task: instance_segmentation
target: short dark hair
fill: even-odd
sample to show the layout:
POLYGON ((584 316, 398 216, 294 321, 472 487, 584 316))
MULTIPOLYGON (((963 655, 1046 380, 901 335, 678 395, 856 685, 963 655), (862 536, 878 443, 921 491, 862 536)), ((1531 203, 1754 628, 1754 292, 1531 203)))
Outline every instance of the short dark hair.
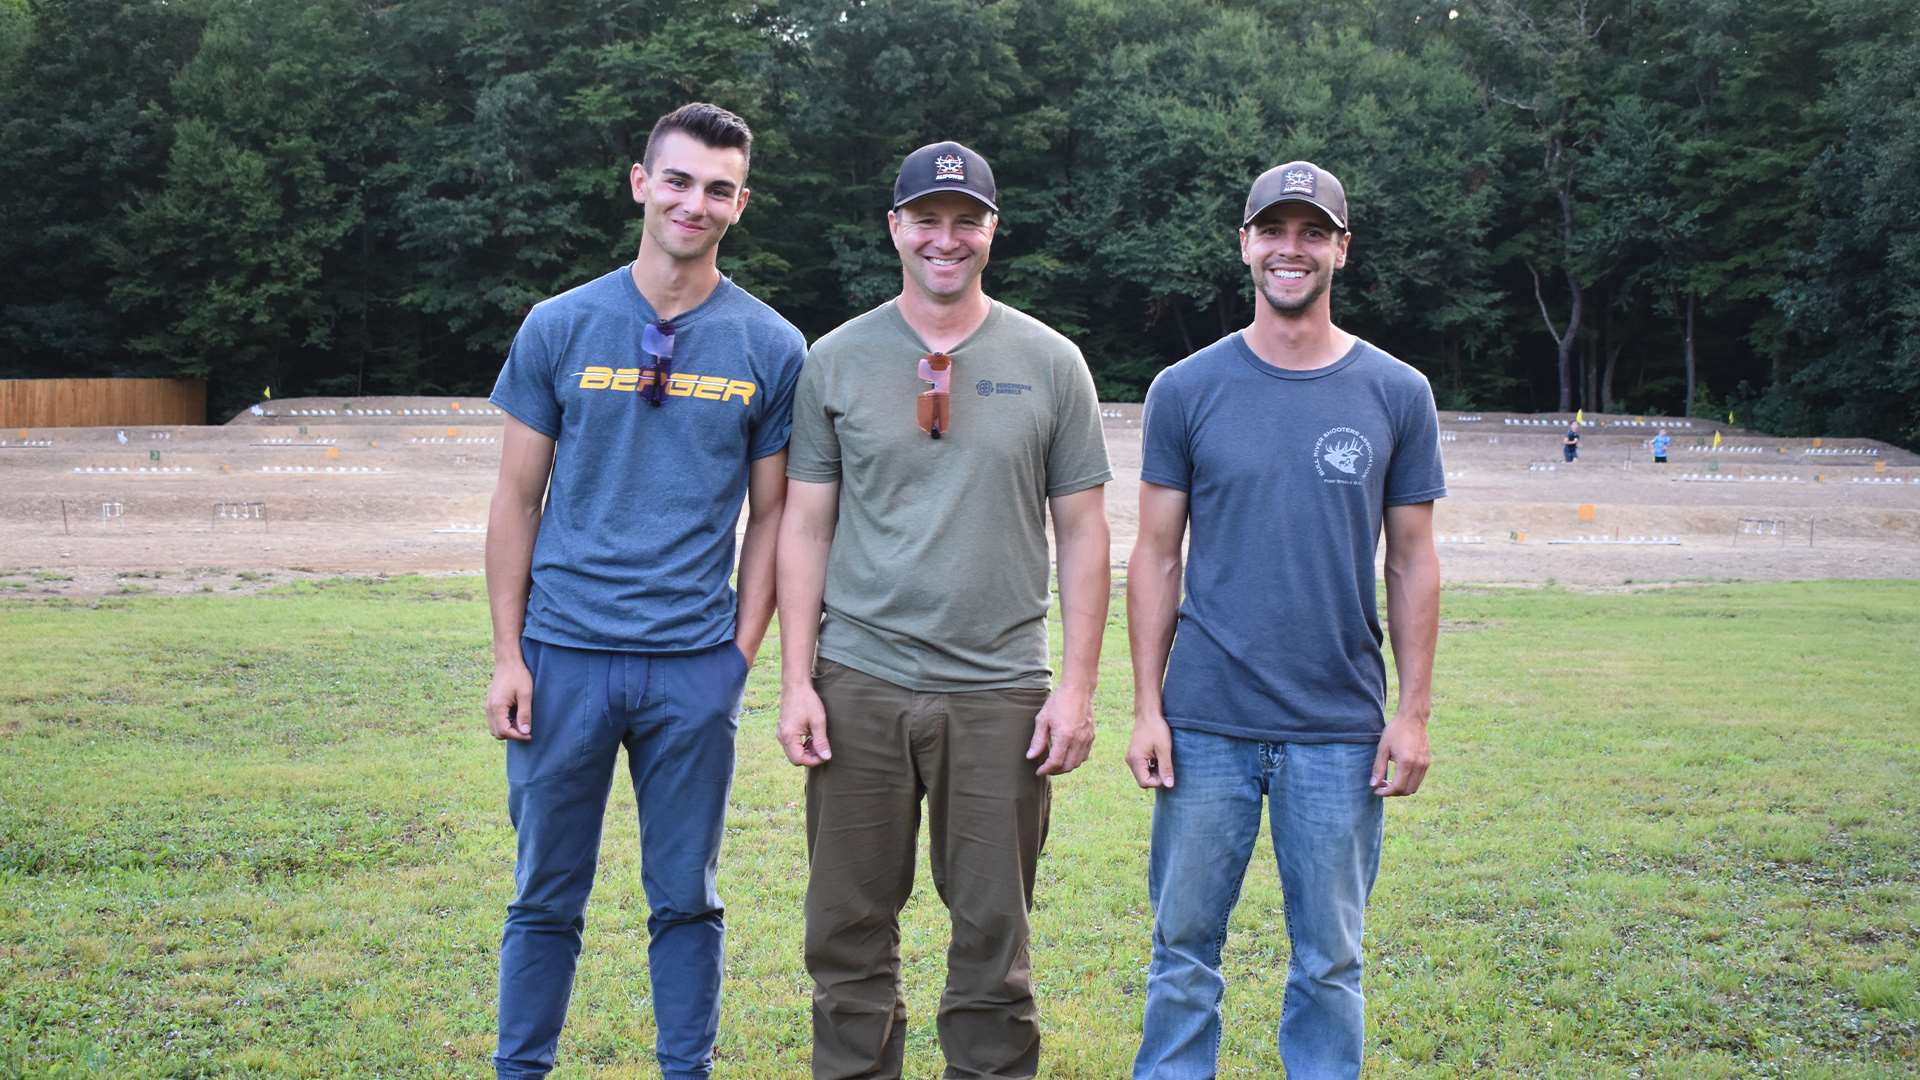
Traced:
POLYGON ((652 168, 655 148, 666 134, 673 131, 682 131, 709 147, 725 149, 738 148, 750 163, 752 133, 746 122, 736 114, 719 106, 702 102, 693 102, 682 106, 660 117, 650 133, 642 163, 648 169, 652 168))

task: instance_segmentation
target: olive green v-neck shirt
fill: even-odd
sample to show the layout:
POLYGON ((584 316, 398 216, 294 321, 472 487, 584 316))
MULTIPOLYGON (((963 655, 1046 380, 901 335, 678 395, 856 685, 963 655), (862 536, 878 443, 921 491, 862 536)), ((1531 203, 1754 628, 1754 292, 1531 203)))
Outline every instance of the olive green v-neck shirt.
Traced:
POLYGON ((842 325, 813 344, 797 387, 787 473, 795 481, 839 483, 838 516, 828 561, 818 655, 912 690, 949 692, 1050 684, 1046 620, 1049 579, 1046 500, 1107 483, 1111 478, 1093 379, 1076 345, 1044 324, 995 300, 982 326, 952 351, 950 430, 937 441, 917 426, 916 397, 930 385, 918 377, 918 362, 929 350, 891 301, 842 325))

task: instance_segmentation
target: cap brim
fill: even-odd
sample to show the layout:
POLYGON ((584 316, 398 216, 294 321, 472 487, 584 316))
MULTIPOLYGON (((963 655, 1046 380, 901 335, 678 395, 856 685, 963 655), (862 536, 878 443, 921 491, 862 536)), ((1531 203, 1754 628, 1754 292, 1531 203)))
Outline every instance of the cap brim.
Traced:
POLYGON ((911 202, 928 195, 945 192, 960 194, 972 198, 996 213, 998 212, 997 204, 972 190, 947 184, 929 187, 899 199, 894 203, 892 209, 897 210, 911 202))
POLYGON ((1334 224, 1336 228, 1344 230, 1348 227, 1346 221, 1332 209, 1318 200, 1299 195, 1285 195, 1263 204, 1246 216, 1241 227, 1244 228, 1273 206, 1288 202, 1299 202, 1306 203, 1322 210, 1334 224))

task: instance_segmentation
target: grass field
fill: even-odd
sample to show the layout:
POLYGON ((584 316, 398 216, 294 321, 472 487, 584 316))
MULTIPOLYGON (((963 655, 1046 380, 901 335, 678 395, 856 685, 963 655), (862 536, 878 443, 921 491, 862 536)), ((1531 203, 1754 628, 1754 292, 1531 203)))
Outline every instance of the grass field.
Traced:
MULTIPOLYGON (((1920 582, 1683 587, 1630 593, 1449 589, 1436 683, 1435 766, 1420 796, 1391 804, 1384 864, 1368 919, 1369 1076, 1878 1077, 1920 1074, 1920 582)), ((492 1041, 494 958, 512 867, 500 748, 480 728, 487 621, 477 579, 291 585, 258 595, 0 604, 0 1076, 470 1076, 484 1072, 492 1041)), ((1046 1032, 1043 1076, 1110 1080, 1125 1074, 1138 1032, 1148 939, 1144 876, 1149 805, 1120 762, 1130 722, 1124 626, 1117 607, 1108 631, 1094 760, 1057 784, 1053 832, 1041 868, 1034 963, 1046 1032)), ((774 746, 776 671, 770 648, 750 682, 722 880, 732 930, 720 1069, 742 1079, 806 1075, 809 987, 800 961, 801 779, 774 746)), ((618 784, 559 1076, 652 1076, 651 1023, 631 797, 618 784)), ((1232 929, 1223 1077, 1272 1077, 1286 950, 1272 860, 1258 856, 1232 929)), ((938 1075, 932 1016, 943 968, 944 912, 925 886, 905 914, 911 1077, 938 1075)))

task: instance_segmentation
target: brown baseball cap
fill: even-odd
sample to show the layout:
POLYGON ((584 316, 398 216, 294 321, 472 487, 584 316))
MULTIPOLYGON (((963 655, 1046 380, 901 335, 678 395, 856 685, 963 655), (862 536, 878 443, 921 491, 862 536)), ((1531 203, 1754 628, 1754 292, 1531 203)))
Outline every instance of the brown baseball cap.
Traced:
POLYGON ((1270 169, 1260 175, 1252 184, 1245 206, 1242 227, 1250 223, 1266 209, 1278 203, 1292 201, 1305 202, 1320 209, 1330 217, 1337 228, 1347 230, 1347 202, 1343 186, 1338 178, 1311 162, 1294 161, 1270 169))

